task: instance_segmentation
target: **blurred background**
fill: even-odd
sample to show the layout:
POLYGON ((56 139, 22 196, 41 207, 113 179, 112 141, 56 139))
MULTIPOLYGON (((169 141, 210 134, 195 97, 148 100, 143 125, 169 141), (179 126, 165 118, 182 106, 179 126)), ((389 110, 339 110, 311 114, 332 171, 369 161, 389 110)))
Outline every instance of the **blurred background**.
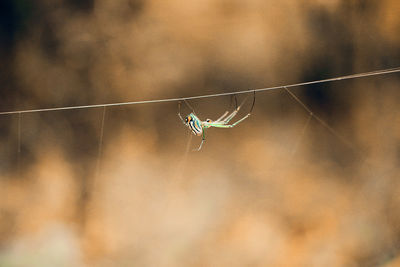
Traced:
MULTIPOLYGON (((100 142, 103 108, 0 116, 0 266, 400 266, 400 90, 400 75, 391 74, 315 85, 290 89, 347 141, 337 137, 315 119, 308 120, 308 113, 283 90, 258 93, 252 116, 233 129, 210 129, 202 150, 194 153, 202 138, 192 136, 177 116, 177 102, 106 108, 101 147, 100 142)), ((0 4, 0 111, 106 103, 188 96, 267 87, 321 79, 400 66, 400 2, 396 0, 281 0, 204 0, 200 1, 160 0, 3 0, 0 4)), ((230 107, 230 96, 189 101, 201 119, 217 118, 230 107)), ((238 117, 244 116, 250 107, 249 100, 238 117)))

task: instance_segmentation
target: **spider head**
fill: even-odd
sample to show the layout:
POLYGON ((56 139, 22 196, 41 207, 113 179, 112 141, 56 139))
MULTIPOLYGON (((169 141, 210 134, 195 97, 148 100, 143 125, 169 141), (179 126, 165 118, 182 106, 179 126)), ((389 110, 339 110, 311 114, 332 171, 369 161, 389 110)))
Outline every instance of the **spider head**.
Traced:
POLYGON ((208 123, 211 123, 213 121, 210 119, 206 119, 207 124, 208 123))
POLYGON ((188 124, 192 121, 193 121, 193 119, 189 114, 185 119, 185 123, 188 124))

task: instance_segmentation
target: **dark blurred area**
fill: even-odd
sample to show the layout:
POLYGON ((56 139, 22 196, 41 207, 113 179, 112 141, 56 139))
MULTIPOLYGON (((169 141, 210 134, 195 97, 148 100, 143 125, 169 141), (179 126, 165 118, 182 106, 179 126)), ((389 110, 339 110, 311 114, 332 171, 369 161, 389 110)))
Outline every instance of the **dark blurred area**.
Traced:
MULTIPOLYGON (((400 109, 400 76, 396 74, 378 76, 298 87, 290 89, 339 135, 334 134, 315 119, 308 120, 308 113, 282 89, 257 93, 255 110, 249 119, 232 129, 210 129, 201 152, 190 152, 200 144, 200 138, 190 135, 177 116, 177 103, 166 103, 111 107, 105 111, 102 146, 100 142, 103 108, 98 108, 0 116, 0 266, 400 266, 400 109)), ((400 2, 396 0, 239 1, 235 0, 171 1, 151 0, 36 0, 2 0, 0 4, 0 111, 20 110, 190 96, 282 85, 328 78, 400 66, 400 2)), ((217 118, 231 107, 231 97, 217 97, 190 101, 200 119, 217 118)), ((238 117, 244 116, 252 103, 248 101, 238 117)), ((239 102, 247 96, 239 95, 239 102)))

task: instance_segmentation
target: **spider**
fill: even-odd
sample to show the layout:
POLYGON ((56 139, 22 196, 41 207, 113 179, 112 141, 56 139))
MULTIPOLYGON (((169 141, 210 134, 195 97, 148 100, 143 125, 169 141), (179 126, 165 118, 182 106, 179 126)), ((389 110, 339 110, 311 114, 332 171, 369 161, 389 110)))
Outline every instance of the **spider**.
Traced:
POLYGON ((255 91, 253 94, 253 102, 249 113, 242 118, 232 124, 228 124, 237 114, 242 106, 245 102, 247 98, 245 98, 241 104, 237 107, 237 99, 235 95, 235 103, 236 109, 229 114, 229 111, 227 111, 221 116, 216 120, 206 119, 205 121, 201 121, 197 116, 193 109, 185 99, 184 101, 186 105, 193 111, 183 119, 181 112, 181 101, 179 101, 178 106, 178 115, 182 122, 186 126, 191 130, 194 135, 198 136, 202 136, 202 140, 199 147, 194 151, 200 151, 205 140, 205 130, 211 127, 222 128, 231 128, 235 126, 246 119, 250 116, 255 104, 255 91))

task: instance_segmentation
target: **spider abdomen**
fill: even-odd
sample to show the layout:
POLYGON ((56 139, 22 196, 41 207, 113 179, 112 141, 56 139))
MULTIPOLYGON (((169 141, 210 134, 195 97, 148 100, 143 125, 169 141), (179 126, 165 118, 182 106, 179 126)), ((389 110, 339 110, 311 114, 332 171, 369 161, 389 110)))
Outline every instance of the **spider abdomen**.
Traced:
POLYGON ((187 116, 185 120, 186 124, 191 130, 193 134, 197 136, 201 136, 203 132, 202 124, 200 120, 193 114, 191 114, 187 116))

